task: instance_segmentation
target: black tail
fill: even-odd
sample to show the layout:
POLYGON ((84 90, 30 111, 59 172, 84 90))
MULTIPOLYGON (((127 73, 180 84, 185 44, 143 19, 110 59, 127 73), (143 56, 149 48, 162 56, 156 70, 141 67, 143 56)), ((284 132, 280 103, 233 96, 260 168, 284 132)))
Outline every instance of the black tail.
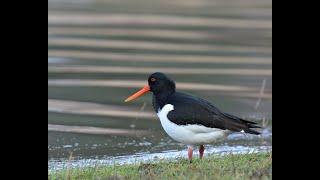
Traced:
POLYGON ((235 121, 233 122, 235 123, 232 129, 230 129, 237 132, 241 132, 242 130, 246 133, 258 135, 261 134, 261 133, 255 130, 250 129, 253 128, 260 128, 262 127, 256 124, 258 123, 250 121, 239 118, 230 114, 225 113, 224 115, 229 118, 235 121))
POLYGON ((245 132, 246 133, 258 135, 261 134, 260 132, 253 130, 249 128, 248 128, 244 130, 245 132))

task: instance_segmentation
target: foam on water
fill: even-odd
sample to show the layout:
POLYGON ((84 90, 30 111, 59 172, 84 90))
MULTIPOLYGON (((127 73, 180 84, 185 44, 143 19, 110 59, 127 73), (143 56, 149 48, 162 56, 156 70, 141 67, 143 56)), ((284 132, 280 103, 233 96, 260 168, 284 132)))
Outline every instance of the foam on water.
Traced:
MULTIPOLYGON (((187 158, 187 150, 177 151, 179 150, 166 150, 168 151, 163 151, 159 153, 139 153, 132 155, 111 157, 107 157, 104 159, 84 159, 78 160, 62 161, 52 160, 48 161, 48 171, 55 171, 64 169, 69 168, 76 168, 93 167, 99 165, 129 164, 150 163, 165 159, 177 160, 179 158, 187 158)), ((241 145, 237 146, 233 146, 224 145, 220 146, 210 146, 206 147, 205 155, 211 154, 220 155, 222 156, 228 154, 242 154, 249 153, 268 152, 272 150, 272 146, 243 146, 241 145)), ((198 152, 194 151, 194 155, 198 156, 198 152)))

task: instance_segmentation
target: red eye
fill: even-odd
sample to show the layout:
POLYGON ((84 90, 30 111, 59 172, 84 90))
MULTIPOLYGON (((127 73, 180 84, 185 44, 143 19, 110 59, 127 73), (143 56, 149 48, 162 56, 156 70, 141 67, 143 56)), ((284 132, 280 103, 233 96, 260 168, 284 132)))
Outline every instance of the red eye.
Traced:
POLYGON ((150 80, 151 82, 155 82, 157 80, 155 78, 151 78, 150 80))

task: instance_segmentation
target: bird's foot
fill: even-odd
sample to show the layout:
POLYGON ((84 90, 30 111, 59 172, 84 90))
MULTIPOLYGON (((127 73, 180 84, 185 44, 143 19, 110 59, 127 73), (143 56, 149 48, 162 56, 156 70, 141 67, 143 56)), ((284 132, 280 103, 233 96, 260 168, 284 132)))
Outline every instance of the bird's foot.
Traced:
POLYGON ((188 149, 188 157, 191 164, 192 161, 193 151, 193 147, 191 146, 189 146, 188 149))
POLYGON ((204 148, 205 150, 204 145, 200 145, 199 150, 200 159, 202 159, 204 154, 204 148))

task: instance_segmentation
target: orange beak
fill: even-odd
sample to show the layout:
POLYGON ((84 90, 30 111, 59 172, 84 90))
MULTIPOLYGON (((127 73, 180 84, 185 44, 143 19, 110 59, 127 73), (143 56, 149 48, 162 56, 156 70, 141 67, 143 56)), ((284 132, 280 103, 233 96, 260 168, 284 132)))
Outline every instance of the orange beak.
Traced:
POLYGON ((128 97, 125 101, 126 102, 133 100, 141 96, 150 91, 150 87, 147 85, 145 85, 142 89, 132 95, 128 97))

